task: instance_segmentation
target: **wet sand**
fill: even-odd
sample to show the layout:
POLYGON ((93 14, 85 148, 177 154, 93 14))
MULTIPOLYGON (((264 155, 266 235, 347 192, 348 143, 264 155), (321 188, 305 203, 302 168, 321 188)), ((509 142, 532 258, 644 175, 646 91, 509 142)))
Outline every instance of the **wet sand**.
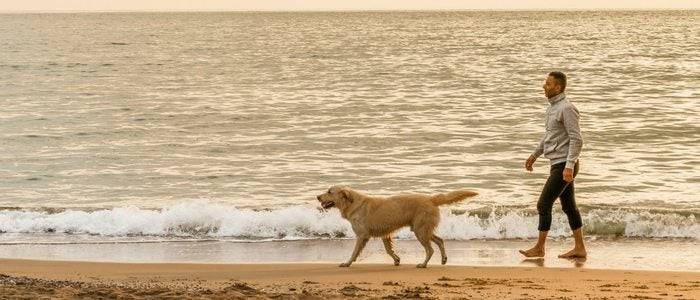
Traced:
POLYGON ((320 299, 353 297, 366 298, 482 298, 523 299, 543 298, 574 299, 700 299, 700 272, 686 272, 602 270, 575 268, 493 267, 447 266, 433 265, 426 269, 416 269, 412 263, 397 267, 385 264, 356 264, 348 268, 340 268, 333 264, 182 264, 178 263, 148 264, 76 262, 0 259, 0 296, 11 298, 34 298, 41 297, 64 298, 193 298, 255 298, 320 299))
MULTIPOLYGON (((117 241, 94 243, 64 243, 49 235, 40 237, 45 243, 0 243, 0 258, 16 259, 136 263, 214 263, 237 264, 260 263, 323 263, 336 264, 345 260, 350 256, 355 243, 354 239, 340 240, 314 240, 255 242, 201 241, 161 242, 121 242, 117 241)), ((586 241, 589 258, 584 262, 558 259, 557 255, 571 249, 574 242, 570 239, 551 239, 547 245, 546 260, 537 263, 523 259, 517 250, 530 248, 535 240, 492 240, 446 241, 446 248, 449 259, 448 265, 477 266, 520 267, 541 266, 559 268, 623 269, 681 271, 700 272, 700 252, 696 251, 700 245, 697 240, 669 240, 599 239, 586 241)), ((395 249, 404 264, 415 264, 423 260, 425 253, 421 245, 416 240, 395 240, 395 249)), ((386 254, 381 239, 372 239, 358 258, 358 263, 390 264, 393 260, 386 254)), ((431 260, 431 265, 440 264, 440 257, 436 253, 431 260)))

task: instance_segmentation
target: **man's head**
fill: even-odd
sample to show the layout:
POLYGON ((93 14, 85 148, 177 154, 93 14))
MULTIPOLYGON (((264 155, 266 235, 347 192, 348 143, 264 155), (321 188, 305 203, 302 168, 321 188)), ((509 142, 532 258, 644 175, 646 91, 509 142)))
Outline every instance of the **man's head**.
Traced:
POLYGON ((543 87, 546 97, 549 98, 553 97, 565 91, 567 81, 566 76, 563 72, 555 71, 549 73, 547 78, 543 87))

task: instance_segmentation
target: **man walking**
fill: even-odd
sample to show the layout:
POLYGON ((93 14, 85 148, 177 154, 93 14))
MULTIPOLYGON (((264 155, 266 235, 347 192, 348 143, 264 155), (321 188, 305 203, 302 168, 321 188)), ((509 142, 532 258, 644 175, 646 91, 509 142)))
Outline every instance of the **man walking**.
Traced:
POLYGON ((550 106, 547 110, 545 121, 546 127, 545 134, 534 153, 525 161, 525 169, 532 172, 534 163, 542 153, 551 162, 550 174, 543 188, 537 204, 539 219, 539 235, 537 243, 532 249, 518 251, 526 257, 543 257, 545 253, 545 246, 546 238, 552 222, 552 208, 556 198, 560 199, 563 210, 567 216, 569 225, 573 233, 575 244, 574 249, 558 256, 562 258, 583 258, 587 255, 583 241, 582 222, 580 214, 576 206, 574 191, 574 178, 577 174, 579 166, 578 160, 582 147, 582 139, 579 126, 579 111, 566 97, 565 91, 566 85, 566 75, 561 72, 550 72, 543 87, 550 106))

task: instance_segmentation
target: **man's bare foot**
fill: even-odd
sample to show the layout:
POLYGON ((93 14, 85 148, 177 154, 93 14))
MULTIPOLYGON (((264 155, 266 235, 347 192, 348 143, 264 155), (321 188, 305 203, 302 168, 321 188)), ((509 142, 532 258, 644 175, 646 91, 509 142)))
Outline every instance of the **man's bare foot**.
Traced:
POLYGON ((533 248, 526 250, 519 250, 520 253, 526 257, 544 257, 545 254, 544 249, 533 247, 533 248))
POLYGON ((570 251, 565 253, 558 256, 560 258, 568 258, 566 259, 575 258, 586 258, 587 254, 586 250, 584 249, 580 249, 574 248, 574 249, 570 251))

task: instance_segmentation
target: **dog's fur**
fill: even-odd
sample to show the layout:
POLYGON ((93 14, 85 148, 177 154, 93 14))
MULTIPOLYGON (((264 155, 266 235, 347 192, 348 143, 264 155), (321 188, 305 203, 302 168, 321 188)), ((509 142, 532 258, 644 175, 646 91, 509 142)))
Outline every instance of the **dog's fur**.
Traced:
POLYGON ((432 195, 424 195, 418 194, 393 196, 388 198, 367 196, 346 186, 333 186, 326 193, 316 196, 323 208, 327 209, 335 206, 340 210, 342 217, 349 221, 357 237, 355 248, 350 259, 339 266, 348 267, 353 263, 371 237, 381 237, 387 253, 393 258, 395 266, 400 264, 400 258, 394 253, 391 236, 393 232, 405 226, 409 226, 425 249, 426 255, 425 261, 416 266, 420 268, 425 268, 434 251, 430 243, 432 240, 439 248, 444 265, 447 261, 443 240, 434 234, 440 218, 438 206, 457 202, 477 195, 477 193, 469 190, 460 190, 442 194, 432 195))

